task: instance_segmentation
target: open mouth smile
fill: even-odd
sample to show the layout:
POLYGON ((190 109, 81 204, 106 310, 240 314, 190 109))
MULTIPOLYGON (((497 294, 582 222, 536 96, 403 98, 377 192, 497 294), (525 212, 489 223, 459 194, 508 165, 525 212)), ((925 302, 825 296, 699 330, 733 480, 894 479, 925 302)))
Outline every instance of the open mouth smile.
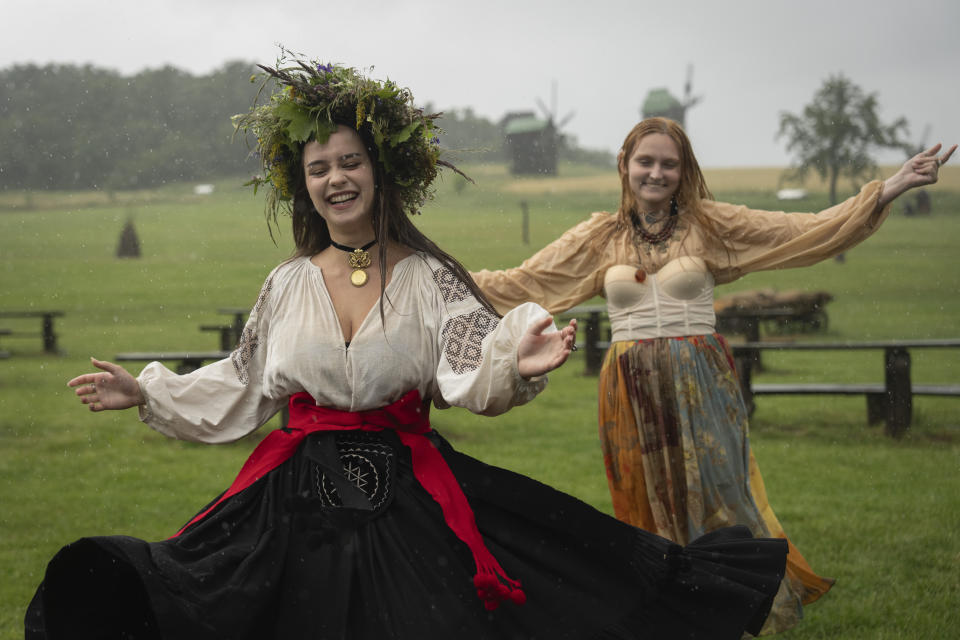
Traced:
POLYGON ((358 194, 353 192, 344 192, 342 193, 338 193, 328 197, 327 201, 331 204, 335 205, 340 204, 354 200, 358 197, 358 194))

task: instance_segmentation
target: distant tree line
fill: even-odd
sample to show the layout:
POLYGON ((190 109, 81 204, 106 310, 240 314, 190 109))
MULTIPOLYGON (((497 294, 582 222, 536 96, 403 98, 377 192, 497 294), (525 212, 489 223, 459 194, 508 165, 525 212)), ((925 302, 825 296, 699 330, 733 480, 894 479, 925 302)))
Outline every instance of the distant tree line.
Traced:
POLYGON ((40 66, 22 65, 0 71, 0 183, 5 188, 32 189, 117 189, 138 188, 186 180, 199 180, 247 172, 256 165, 248 161, 241 142, 232 142, 231 115, 249 109, 255 94, 249 82, 252 64, 232 61, 207 76, 195 76, 172 67, 147 70, 130 77, 91 66, 55 65, 40 66))
MULTIPOLYGON (((195 181, 248 174, 257 170, 257 163, 249 157, 243 140, 234 140, 230 117, 250 109, 258 86, 249 82, 256 70, 251 62, 233 61, 206 75, 194 75, 170 66, 129 76, 94 66, 58 65, 17 65, 0 72, 0 189, 91 189, 117 190, 150 187, 172 182, 195 181)), ((505 153, 501 127, 466 108, 447 111, 442 121, 441 145, 454 152, 459 161, 504 161, 505 153)), ((595 161, 604 154, 569 148, 565 156, 595 161)))

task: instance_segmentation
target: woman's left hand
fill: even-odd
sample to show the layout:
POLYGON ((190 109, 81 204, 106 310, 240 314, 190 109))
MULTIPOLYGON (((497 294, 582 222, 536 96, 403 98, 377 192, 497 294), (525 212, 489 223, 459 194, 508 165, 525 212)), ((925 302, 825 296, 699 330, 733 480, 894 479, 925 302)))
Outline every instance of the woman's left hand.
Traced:
POLYGON ((574 350, 577 324, 576 319, 572 319, 569 324, 558 331, 545 334, 542 332, 552 325, 553 318, 547 317, 531 325, 519 343, 517 356, 519 373, 523 378, 527 379, 544 374, 558 367, 565 362, 570 353, 574 350))
POLYGON ((911 188, 937 183, 939 167, 947 162, 957 148, 956 143, 941 155, 940 151, 943 146, 939 143, 932 147, 915 155, 906 162, 898 172, 885 181, 880 206, 883 206, 911 188))

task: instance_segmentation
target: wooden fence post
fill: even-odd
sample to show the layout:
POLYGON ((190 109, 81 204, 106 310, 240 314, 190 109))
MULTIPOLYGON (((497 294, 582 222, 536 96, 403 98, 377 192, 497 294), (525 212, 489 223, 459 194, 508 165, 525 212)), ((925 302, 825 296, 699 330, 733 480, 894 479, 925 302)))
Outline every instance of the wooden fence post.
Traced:
POLYGON ((525 201, 521 201, 520 204, 522 212, 522 240, 523 244, 528 245, 529 243, 529 218, 528 203, 525 201))
POLYGON ((885 349, 885 376, 886 412, 886 434, 898 439, 911 425, 912 411, 911 358, 908 349, 892 347, 885 349))
POLYGON ((585 340, 586 344, 585 361, 585 371, 586 375, 597 375, 601 367, 603 355, 603 350, 599 347, 600 337, 600 311, 591 311, 588 315, 585 330, 585 340))

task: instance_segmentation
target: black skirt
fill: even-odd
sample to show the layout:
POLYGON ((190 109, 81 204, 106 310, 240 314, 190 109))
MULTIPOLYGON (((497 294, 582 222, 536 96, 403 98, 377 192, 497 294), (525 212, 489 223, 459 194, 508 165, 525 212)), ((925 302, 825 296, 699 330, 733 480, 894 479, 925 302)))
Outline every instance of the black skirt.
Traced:
POLYGON ((743 526, 719 530, 683 546, 627 525, 576 499, 529 478, 458 453, 434 431, 430 436, 460 483, 487 546, 511 578, 521 581, 527 602, 486 610, 472 581, 476 566, 468 548, 447 526, 440 507, 414 477, 409 452, 393 432, 311 433, 291 458, 246 489, 224 501, 177 537, 152 543, 125 536, 86 537, 65 547, 52 559, 26 615, 26 640, 46 638, 292 639, 379 639, 388 638, 527 639, 741 638, 743 631, 759 632, 783 575, 787 546, 784 540, 754 539, 743 526), (338 455, 348 481, 361 489, 369 504, 363 509, 346 506, 337 489, 344 478, 332 478, 321 462, 325 451, 338 455))

